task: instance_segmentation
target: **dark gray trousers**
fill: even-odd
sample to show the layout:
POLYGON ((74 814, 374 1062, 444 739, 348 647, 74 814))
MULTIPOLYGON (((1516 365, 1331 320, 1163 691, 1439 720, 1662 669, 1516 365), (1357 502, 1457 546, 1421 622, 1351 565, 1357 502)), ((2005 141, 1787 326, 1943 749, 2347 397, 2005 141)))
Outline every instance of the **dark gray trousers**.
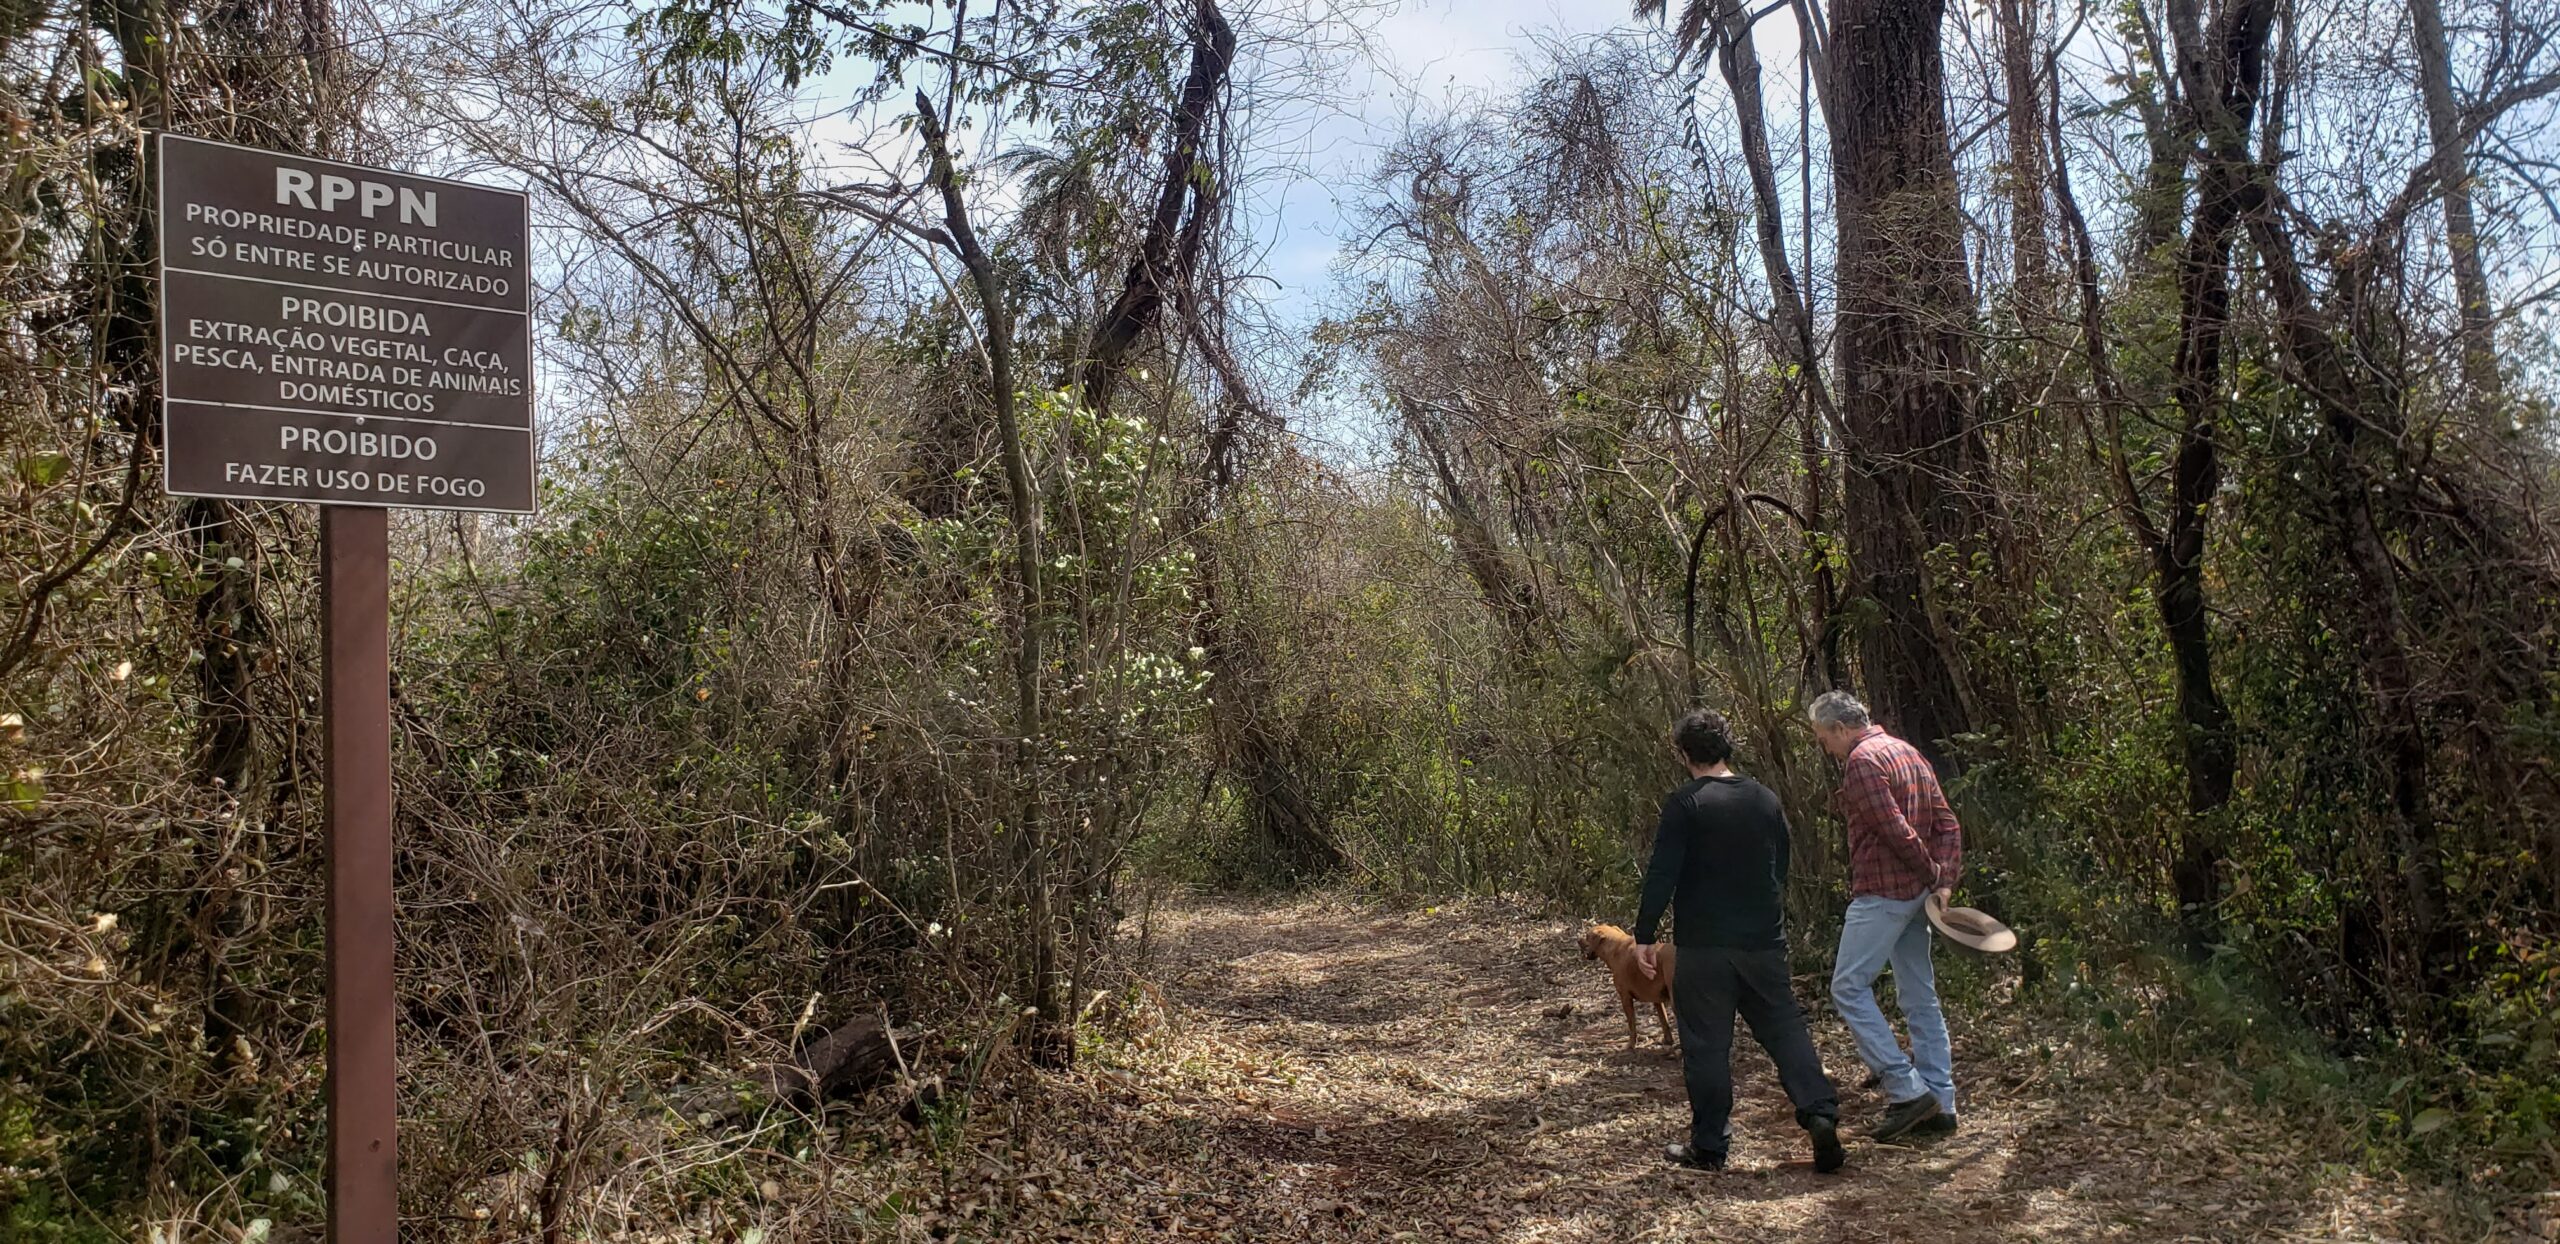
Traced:
POLYGON ((1784 949, 1747 950, 1681 945, 1677 951, 1673 990, 1682 1045, 1685 1079, 1692 1107, 1692 1144, 1699 1152, 1724 1154, 1729 1144, 1728 1122, 1733 1102, 1731 1051, 1735 1015, 1739 1014, 1775 1064, 1800 1126, 1815 1117, 1838 1117, 1836 1090, 1824 1071, 1792 989, 1784 949))

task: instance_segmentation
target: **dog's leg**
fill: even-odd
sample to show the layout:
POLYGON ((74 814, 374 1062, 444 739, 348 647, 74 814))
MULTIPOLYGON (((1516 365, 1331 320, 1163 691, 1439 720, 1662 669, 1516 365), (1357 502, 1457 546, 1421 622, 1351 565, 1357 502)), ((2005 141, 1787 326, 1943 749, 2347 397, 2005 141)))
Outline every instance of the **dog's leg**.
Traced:
POLYGON ((1634 998, 1632 994, 1621 992, 1621 997, 1627 1031, 1628 1049, 1638 1048, 1639 1043, 1634 1015, 1634 998))
POLYGON ((1658 1000, 1654 1005, 1661 1028, 1664 1041, 1666 1046, 1677 1046, 1674 1038, 1667 1008, 1658 1000))

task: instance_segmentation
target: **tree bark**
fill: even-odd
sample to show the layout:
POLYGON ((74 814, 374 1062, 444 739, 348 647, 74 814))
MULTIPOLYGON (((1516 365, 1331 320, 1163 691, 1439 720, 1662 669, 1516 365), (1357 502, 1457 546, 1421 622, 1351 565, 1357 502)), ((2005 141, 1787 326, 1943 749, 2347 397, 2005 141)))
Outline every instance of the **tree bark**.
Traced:
POLYGON ((2468 143, 2462 132, 2461 110, 2453 84, 2451 53, 2439 0, 2410 0, 2421 88, 2433 147, 2433 173, 2441 188, 2447 245, 2459 304, 2461 368, 2465 384, 2475 396, 2494 397, 2500 383, 2495 353, 2489 288, 2478 249, 2478 226, 2469 184, 2468 143))
POLYGON ((2015 316, 2021 325, 2039 322, 2051 314, 2054 289, 2046 198, 2045 144, 2041 132, 2043 90, 2039 84, 2037 46, 2042 31, 2037 0, 1998 0, 1994 13, 1998 27, 2000 60, 2007 101, 2005 124, 2009 150, 2004 185, 2011 210, 2012 276, 2011 299, 2015 316))
POLYGON ((1930 589, 1929 558, 1949 549, 1962 561, 1979 549, 1991 501, 1983 443, 1976 421, 1975 309, 1943 97, 1940 32, 1944 0, 1844 0, 1832 9, 1828 50, 1837 231, 1838 371, 1848 466, 1845 489, 1853 575, 1873 609, 1861 633, 1862 674, 1880 718, 1921 747, 1944 772, 1955 767, 1946 741, 1972 729, 1969 695, 1945 618, 1930 589))
POLYGON ((1193 25, 1191 59, 1175 112, 1172 140, 1165 149, 1156 201, 1119 293, 1098 327, 1079 381, 1088 406, 1105 412, 1130 352, 1156 325, 1170 291, 1191 276, 1205 231, 1196 225, 1216 194, 1213 175, 1201 158, 1212 113, 1223 91, 1236 48, 1236 35, 1213 0, 1198 0, 1193 25), (1185 203, 1189 204, 1194 227, 1183 228, 1185 203))
MULTIPOLYGON (((2172 654, 2189 809, 2172 868, 2172 883, 2189 952, 2200 957, 2219 939, 2218 907, 2223 849, 2214 820, 2232 797, 2237 772, 2232 717, 2214 682, 2203 563, 2213 503, 2220 481, 2220 429, 2225 417, 2227 336, 2233 283, 2232 258, 2242 204, 2244 171, 2219 160, 2205 160, 2197 180, 2195 207, 2178 265, 2179 327, 2172 367, 2173 393, 2182 416, 2171 463, 2170 501, 2165 528, 2151 547, 2155 600, 2172 654)), ((2254 122, 2274 12, 2273 0, 2235 0, 2206 24, 2196 0, 2172 0, 2169 12, 2186 97, 2196 123, 2217 147, 2246 150, 2254 122)))

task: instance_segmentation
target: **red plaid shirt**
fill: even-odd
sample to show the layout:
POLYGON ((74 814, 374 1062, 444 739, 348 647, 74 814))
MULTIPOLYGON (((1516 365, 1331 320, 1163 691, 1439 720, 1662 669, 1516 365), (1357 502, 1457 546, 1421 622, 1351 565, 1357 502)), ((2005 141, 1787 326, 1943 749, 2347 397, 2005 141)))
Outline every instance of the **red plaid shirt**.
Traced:
POLYGON ((1937 888, 1952 888, 1961 876, 1961 830, 1929 762, 1916 748, 1874 726, 1867 727, 1843 764, 1843 781, 1837 805, 1847 823, 1852 894, 1907 900, 1937 888))

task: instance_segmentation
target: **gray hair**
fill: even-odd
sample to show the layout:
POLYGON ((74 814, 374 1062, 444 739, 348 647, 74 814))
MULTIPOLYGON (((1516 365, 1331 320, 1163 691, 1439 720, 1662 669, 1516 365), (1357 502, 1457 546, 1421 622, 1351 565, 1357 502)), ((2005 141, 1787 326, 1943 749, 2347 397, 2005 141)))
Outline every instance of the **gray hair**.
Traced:
POLYGON ((1812 701, 1808 709, 1809 718, 1818 726, 1862 728, 1870 724, 1869 709, 1854 695, 1844 690, 1833 690, 1822 694, 1812 701))

